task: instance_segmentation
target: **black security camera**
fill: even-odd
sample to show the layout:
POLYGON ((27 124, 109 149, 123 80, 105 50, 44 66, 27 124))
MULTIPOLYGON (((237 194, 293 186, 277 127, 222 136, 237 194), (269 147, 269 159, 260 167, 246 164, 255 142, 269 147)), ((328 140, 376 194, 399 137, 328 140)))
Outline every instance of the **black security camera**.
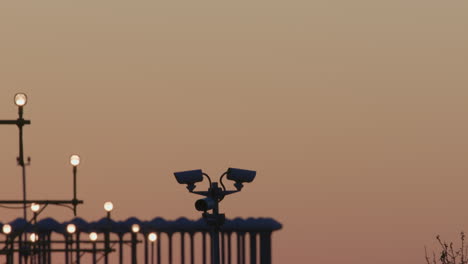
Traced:
POLYGON ((239 191, 243 188, 243 184, 244 182, 248 182, 248 183, 253 181, 256 175, 256 171, 246 170, 234 168, 229 168, 227 172, 227 179, 232 180, 236 182, 234 185, 239 191))
POLYGON ((202 170, 190 170, 192 171, 175 172, 174 174, 178 183, 183 184, 187 184, 187 189, 189 189, 189 191, 193 191, 195 187, 195 183, 203 181, 203 174, 202 170))

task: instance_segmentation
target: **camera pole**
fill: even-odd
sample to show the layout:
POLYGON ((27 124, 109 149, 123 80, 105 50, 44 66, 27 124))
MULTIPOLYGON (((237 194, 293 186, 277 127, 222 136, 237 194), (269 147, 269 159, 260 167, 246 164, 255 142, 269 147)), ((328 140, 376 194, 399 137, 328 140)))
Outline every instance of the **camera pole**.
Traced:
POLYGON ((208 213, 205 211, 202 215, 206 223, 210 226, 211 244, 212 249, 211 254, 212 264, 220 264, 220 249, 219 242, 220 244, 219 237, 220 227, 224 224, 225 220, 225 214, 219 214, 219 202, 225 194, 224 194, 222 189, 218 187, 218 182, 213 182, 210 187, 208 191, 207 197, 214 201, 213 212, 212 214, 208 213))

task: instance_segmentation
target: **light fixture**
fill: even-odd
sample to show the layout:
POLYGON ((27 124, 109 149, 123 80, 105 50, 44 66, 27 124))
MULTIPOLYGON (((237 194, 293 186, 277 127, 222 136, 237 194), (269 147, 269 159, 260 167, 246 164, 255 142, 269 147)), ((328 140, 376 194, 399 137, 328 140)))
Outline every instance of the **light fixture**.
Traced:
POLYGON ((26 94, 22 93, 19 93, 15 94, 14 100, 16 105, 20 107, 25 106, 27 102, 27 98, 26 94))
POLYGON ((90 240, 92 241, 96 241, 98 237, 97 233, 95 232, 91 232, 89 235, 90 240))
POLYGON ((80 156, 78 155, 73 155, 70 157, 70 161, 71 165, 76 167, 77 166, 80 164, 80 156))
POLYGON ((36 203, 32 203, 31 206, 31 210, 35 213, 37 213, 40 209, 40 205, 36 203))
POLYGON ((12 229, 11 225, 7 224, 3 225, 2 229, 3 233, 8 235, 9 234, 12 232, 12 229))
POLYGON ((152 242, 155 242, 157 240, 157 236, 156 233, 153 232, 148 235, 148 239, 152 242))
POLYGON ((137 224, 133 224, 131 228, 133 233, 138 233, 140 230, 140 226, 137 224))
POLYGON ((112 202, 109 201, 104 203, 104 207, 105 211, 110 212, 112 211, 114 207, 112 202))
POLYGON ((71 234, 75 233, 76 229, 76 226, 73 224, 68 224, 67 227, 67 231, 70 235, 71 234))
POLYGON ((29 237, 30 241, 34 243, 35 242, 38 240, 38 235, 35 233, 31 233, 29 237))

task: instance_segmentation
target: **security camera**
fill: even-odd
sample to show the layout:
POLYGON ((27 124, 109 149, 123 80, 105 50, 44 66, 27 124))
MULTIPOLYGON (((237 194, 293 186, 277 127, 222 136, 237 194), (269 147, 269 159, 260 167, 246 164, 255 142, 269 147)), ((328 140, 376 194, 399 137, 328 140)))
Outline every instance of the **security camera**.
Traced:
POLYGON ((191 192, 195 189, 195 185, 194 183, 203 181, 203 174, 202 170, 190 170, 192 171, 175 172, 174 174, 178 183, 183 184, 187 184, 187 189, 191 192))
POLYGON ((195 202, 195 206, 196 210, 200 211, 204 211, 205 212, 214 208, 216 204, 216 201, 213 199, 209 197, 208 198, 200 199, 195 202))
POLYGON ((256 171, 246 170, 234 168, 229 168, 227 172, 227 177, 230 181, 231 180, 238 182, 252 182, 254 179, 256 175, 256 171))
POLYGON ((193 184, 197 182, 201 182, 203 179, 203 174, 202 170, 190 170, 192 171, 175 172, 174 174, 178 183, 183 184, 193 184))

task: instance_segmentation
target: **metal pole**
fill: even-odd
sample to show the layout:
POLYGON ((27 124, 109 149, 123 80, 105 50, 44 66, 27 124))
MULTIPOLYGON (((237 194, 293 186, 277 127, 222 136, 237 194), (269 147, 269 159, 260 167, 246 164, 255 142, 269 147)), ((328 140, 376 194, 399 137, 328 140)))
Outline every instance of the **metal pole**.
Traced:
POLYGON ((73 203, 73 208, 74 216, 76 216, 77 212, 77 167, 75 166, 73 166, 73 203))
POLYGON ((194 264, 195 263, 194 256, 194 233, 192 232, 189 233, 190 237, 190 264, 194 264))
POLYGON ((203 264, 206 264, 207 260, 206 259, 206 232, 202 232, 202 256, 203 264))
POLYGON ((145 264, 148 264, 148 240, 147 233, 144 233, 144 252, 145 260, 145 264))
POLYGON ((158 238, 156 244, 157 242, 157 264, 161 264, 161 233, 159 232, 158 231, 157 236, 158 238))
POLYGON ((153 242, 151 242, 151 264, 154 264, 154 260, 155 260, 154 256, 155 252, 155 243, 153 242))
POLYGON ((119 234, 119 264, 123 264, 123 234, 119 234))
POLYGON ((185 264, 185 234, 184 232, 180 232, 181 238, 180 242, 181 244, 181 264, 185 264))
POLYGON ((77 232, 76 235, 76 262, 74 263, 80 264, 80 236, 79 232, 77 232))
POLYGON ((249 233, 250 241, 250 264, 256 264, 257 262, 257 246, 256 237, 256 233, 252 232, 249 233))
POLYGON ((132 264, 137 264, 137 233, 132 233, 132 239, 131 250, 132 260, 132 264))
POLYGON ((96 247, 96 242, 93 242, 92 247, 93 247, 92 256, 93 262, 92 262, 93 264, 97 264, 97 260, 96 247))

